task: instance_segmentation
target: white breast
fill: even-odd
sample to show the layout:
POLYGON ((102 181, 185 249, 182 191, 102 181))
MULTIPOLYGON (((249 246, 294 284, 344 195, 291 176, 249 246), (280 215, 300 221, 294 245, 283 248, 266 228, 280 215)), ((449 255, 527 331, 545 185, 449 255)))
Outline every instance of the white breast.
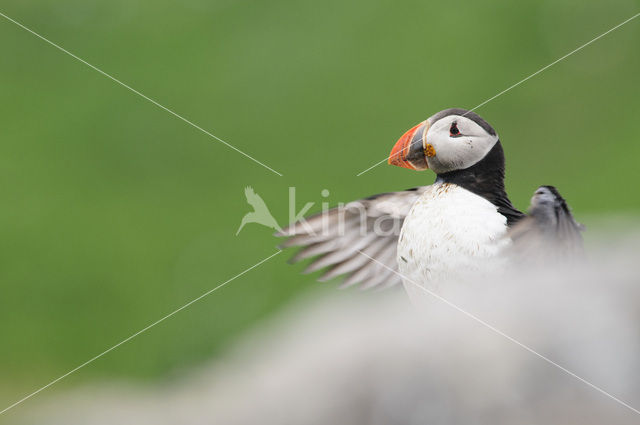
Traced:
MULTIPOLYGON (((506 217, 497 212, 497 207, 485 199, 455 184, 437 183, 428 188, 414 204, 404 222, 399 239, 397 257, 400 273, 411 281, 435 291, 442 281, 460 278, 469 273, 486 272, 499 267, 500 260, 499 253, 510 241, 504 236, 507 229, 506 217)), ((405 288, 411 294, 416 292, 415 284, 404 279, 405 288)))

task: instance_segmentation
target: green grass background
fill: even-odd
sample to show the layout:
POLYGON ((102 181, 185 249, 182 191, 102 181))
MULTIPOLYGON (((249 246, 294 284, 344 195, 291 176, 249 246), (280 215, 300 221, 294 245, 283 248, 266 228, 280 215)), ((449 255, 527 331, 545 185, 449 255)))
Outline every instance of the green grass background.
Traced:
MULTIPOLYGON (((1 11, 283 173, 280 178, 0 17, 0 288, 0 409, 274 252, 275 240, 268 229, 251 224, 235 237, 241 217, 249 210, 242 189, 251 184, 283 225, 288 219, 288 186, 297 186, 298 205, 314 200, 318 210, 321 189, 329 189, 331 203, 432 182, 433 176, 382 165, 358 178, 356 174, 385 157, 396 139, 409 127, 447 106, 471 108, 639 11, 638 1, 616 0, 607 2, 568 0, 510 2, 343 1, 147 0, 10 0, 2 2, 1 11)), ((508 158, 508 190, 516 204, 523 209, 539 184, 556 184, 579 216, 640 212, 640 83, 640 18, 477 110, 498 130, 508 158)), ((241 332, 274 312, 297 294, 320 285, 285 263, 286 254, 279 256, 56 385, 48 394, 95 379, 166 379, 217 354, 241 332)))

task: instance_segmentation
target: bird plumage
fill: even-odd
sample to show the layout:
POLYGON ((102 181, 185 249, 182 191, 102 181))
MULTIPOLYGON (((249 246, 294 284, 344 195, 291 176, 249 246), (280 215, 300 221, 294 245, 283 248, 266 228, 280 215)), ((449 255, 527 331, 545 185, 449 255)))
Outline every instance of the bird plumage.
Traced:
POLYGON ((306 269, 308 273, 327 268, 319 280, 326 280, 342 275, 347 275, 342 286, 360 285, 365 288, 381 286, 392 286, 401 282, 401 278, 390 270, 397 270, 396 256, 398 237, 404 220, 413 204, 427 187, 419 187, 403 191, 379 194, 350 203, 307 218, 302 222, 293 223, 275 235, 280 237, 289 236, 287 240, 281 244, 281 248, 294 247, 304 247, 291 259, 294 263, 308 258, 317 257, 306 269), (382 265, 362 254, 359 251, 379 261, 382 265))
POLYGON ((581 233, 584 229, 583 225, 577 222, 565 200, 554 186, 540 186, 535 192, 531 200, 527 216, 509 231, 508 237, 513 241, 514 249, 509 253, 517 262, 532 265, 542 264, 550 261, 563 261, 583 258, 583 241, 581 233))
POLYGON ((398 243, 397 252, 399 272, 405 279, 405 289, 412 294, 416 284, 430 285, 432 290, 439 282, 463 277, 468 274, 488 273, 500 266, 500 252, 509 246, 509 240, 505 237, 507 230, 507 218, 498 212, 498 208, 486 199, 452 183, 435 183, 427 188, 414 204, 404 222, 398 243))
POLYGON ((389 163, 414 170, 432 169, 436 174, 435 184, 403 191, 371 196, 292 224, 277 235, 291 237, 281 245, 305 247, 291 260, 295 261, 316 257, 306 270, 310 272, 329 267, 320 280, 329 279, 342 274, 346 275, 345 285, 360 283, 363 287, 390 286, 400 282, 400 276, 426 286, 452 277, 461 272, 491 271, 502 267, 510 252, 523 246, 534 247, 535 235, 546 235, 536 249, 542 249, 552 241, 561 249, 568 252, 581 245, 580 230, 564 200, 554 188, 548 187, 534 197, 528 216, 514 207, 504 189, 505 163, 503 148, 496 131, 483 119, 474 113, 460 109, 448 109, 438 113, 409 130, 398 140, 389 157, 389 163))

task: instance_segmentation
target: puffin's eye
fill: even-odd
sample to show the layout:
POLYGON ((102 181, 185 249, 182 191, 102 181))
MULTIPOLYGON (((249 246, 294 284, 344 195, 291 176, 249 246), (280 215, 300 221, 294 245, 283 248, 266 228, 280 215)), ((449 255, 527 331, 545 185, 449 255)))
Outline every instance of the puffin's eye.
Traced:
POLYGON ((457 126, 457 124, 458 123, 454 122, 451 124, 450 131, 450 137, 456 137, 460 136, 460 132, 457 126))

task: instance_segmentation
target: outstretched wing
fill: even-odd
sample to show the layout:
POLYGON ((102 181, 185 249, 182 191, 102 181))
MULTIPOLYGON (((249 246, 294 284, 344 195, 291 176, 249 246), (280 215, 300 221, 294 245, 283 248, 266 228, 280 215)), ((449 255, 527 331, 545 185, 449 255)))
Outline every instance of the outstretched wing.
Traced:
POLYGON ((396 254, 399 234, 404 220, 413 204, 428 186, 401 191, 376 195, 340 206, 293 223, 275 235, 282 237, 290 237, 280 246, 284 248, 295 246, 303 247, 290 261, 295 262, 309 258, 316 257, 306 269, 307 274, 324 268, 328 269, 318 280, 323 281, 342 275, 346 275, 343 286, 358 284, 363 288, 386 287, 402 282, 399 276, 383 266, 371 260, 369 256, 397 271, 396 254))
POLYGON ((540 186, 533 195, 527 216, 523 219, 510 230, 509 235, 513 242, 515 256, 527 262, 535 261, 539 259, 551 259, 562 260, 582 257, 583 251, 583 241, 581 233, 585 227, 575 220, 567 203, 554 186, 540 186))
POLYGON ((255 192, 251 186, 247 186, 245 189, 245 195, 248 203, 253 207, 256 212, 263 211, 266 209, 268 210, 262 198, 257 194, 255 192))

